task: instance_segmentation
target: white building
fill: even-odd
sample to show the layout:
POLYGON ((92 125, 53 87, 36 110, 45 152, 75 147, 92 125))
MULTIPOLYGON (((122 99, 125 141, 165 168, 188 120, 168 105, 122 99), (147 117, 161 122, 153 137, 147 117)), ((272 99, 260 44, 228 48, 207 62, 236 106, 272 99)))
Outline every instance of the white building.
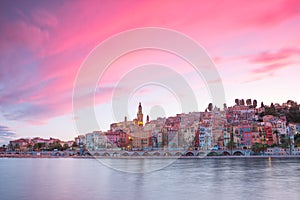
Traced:
POLYGON ((91 133, 87 133, 86 136, 86 147, 90 150, 97 150, 101 148, 105 148, 107 144, 107 138, 103 132, 101 131, 94 131, 91 133))
POLYGON ((200 131, 199 136, 199 145, 201 149, 207 150, 211 148, 212 146, 212 133, 211 128, 207 127, 200 127, 199 130, 200 131))

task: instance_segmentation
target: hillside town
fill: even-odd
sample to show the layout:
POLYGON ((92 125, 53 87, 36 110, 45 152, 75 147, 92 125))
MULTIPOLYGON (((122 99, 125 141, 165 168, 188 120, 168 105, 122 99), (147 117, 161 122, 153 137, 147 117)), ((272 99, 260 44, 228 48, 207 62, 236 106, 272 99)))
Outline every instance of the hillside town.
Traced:
POLYGON ((126 115, 123 122, 112 123, 109 130, 105 131, 96 130, 90 133, 79 135, 71 141, 63 141, 53 138, 46 139, 38 137, 34 138, 22 138, 10 141, 8 145, 3 145, 0 150, 2 152, 59 152, 63 151, 74 152, 81 155, 85 152, 89 152, 120 151, 129 152, 171 151, 213 151, 221 153, 223 155, 230 155, 234 152, 240 152, 235 155, 248 153, 254 155, 276 154, 277 155, 296 155, 300 154, 300 105, 291 100, 281 104, 264 105, 263 101, 259 107, 257 101, 249 99, 235 99, 235 105, 228 107, 225 103, 223 108, 216 108, 211 102, 204 112, 194 112, 178 114, 175 116, 154 119, 150 120, 149 115, 147 115, 144 122, 143 105, 139 102, 136 118, 131 121, 127 120, 126 115))

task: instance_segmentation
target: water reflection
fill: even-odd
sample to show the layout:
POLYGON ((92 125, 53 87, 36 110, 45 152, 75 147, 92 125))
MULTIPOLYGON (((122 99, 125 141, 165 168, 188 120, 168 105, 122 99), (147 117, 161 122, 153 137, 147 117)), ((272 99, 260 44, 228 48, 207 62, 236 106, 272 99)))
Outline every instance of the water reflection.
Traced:
POLYGON ((107 167, 118 171, 130 173, 147 173, 163 169, 167 167, 176 161, 177 160, 173 158, 167 159, 168 158, 160 159, 149 159, 145 158, 127 159, 114 159, 98 158, 97 161, 107 167))
MULTIPOLYGON (((178 160, 173 164, 166 167, 160 170, 146 173, 126 173, 109 168, 100 163, 96 160, 70 159, 0 159, 0 188, 1 200, 12 199, 41 199, 49 200, 62 199, 102 199, 106 200, 115 199, 171 199, 175 200, 188 199, 285 199, 299 199, 300 193, 298 188, 300 183, 300 172, 299 168, 300 160, 296 159, 240 159, 208 159, 194 160, 190 159, 178 160)), ((120 159, 105 160, 120 168, 144 171, 150 166, 150 168, 163 165, 164 159, 138 159, 132 160, 120 159)))

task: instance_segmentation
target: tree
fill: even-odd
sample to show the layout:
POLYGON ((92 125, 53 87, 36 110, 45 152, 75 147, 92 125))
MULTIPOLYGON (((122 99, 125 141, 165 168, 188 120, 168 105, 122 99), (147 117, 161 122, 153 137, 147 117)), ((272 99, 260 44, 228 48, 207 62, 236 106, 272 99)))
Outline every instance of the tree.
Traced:
POLYGON ((226 146, 228 149, 235 149, 236 147, 236 143, 233 141, 229 141, 226 146))
POLYGON ((45 143, 35 143, 33 147, 34 150, 37 151, 38 151, 45 148, 45 143))
POLYGON ((294 135, 295 146, 296 144, 299 148, 300 146, 300 134, 298 133, 294 135))
POLYGON ((272 108, 275 108, 274 104, 272 102, 270 107, 272 108))
POLYGON ((288 111, 289 112, 285 113, 287 120, 287 122, 291 122, 295 123, 300 122, 300 112, 299 108, 295 107, 291 107, 288 111))
POLYGON ((251 99, 247 99, 246 102, 247 106, 251 106, 252 102, 251 99))
POLYGON ((255 98, 253 101, 253 107, 256 108, 257 106, 257 100, 255 98))
POLYGON ((292 100, 288 100, 287 103, 290 107, 293 107, 297 104, 292 100))
POLYGON ((240 100, 239 99, 235 99, 235 103, 238 107, 240 104, 240 100))
POLYGON ((262 144, 258 143, 254 143, 251 148, 252 151, 256 154, 260 153, 262 151, 267 150, 265 149, 266 147, 262 144))
POLYGON ((240 105, 243 105, 244 107, 245 103, 244 99, 241 99, 240 101, 240 105))
POLYGON ((73 142, 72 147, 74 148, 78 147, 78 146, 76 142, 73 142))
POLYGON ((278 117, 279 117, 279 114, 275 108, 274 106, 274 108, 265 106, 265 112, 261 113, 260 114, 261 118, 262 117, 266 115, 272 115, 278 117))
POLYGON ((281 144, 280 146, 286 150, 289 146, 289 138, 288 138, 284 135, 283 135, 280 140, 281 144))
POLYGON ((300 138, 297 138, 295 141, 295 145, 296 147, 300 147, 300 138))
POLYGON ((63 151, 64 149, 64 151, 68 149, 69 149, 69 145, 66 143, 65 143, 62 148, 63 151))
POLYGON ((54 141, 54 142, 49 144, 49 150, 52 151, 55 149, 59 150, 63 150, 63 148, 59 141, 54 141))
POLYGON ((213 107, 213 104, 211 103, 209 103, 208 108, 209 111, 212 111, 213 107))
POLYGON ((32 151, 32 146, 33 148, 32 144, 28 143, 26 147, 27 147, 28 150, 32 151))
POLYGON ((38 151, 40 149, 38 145, 40 143, 35 143, 33 147, 34 152, 35 151, 38 151))

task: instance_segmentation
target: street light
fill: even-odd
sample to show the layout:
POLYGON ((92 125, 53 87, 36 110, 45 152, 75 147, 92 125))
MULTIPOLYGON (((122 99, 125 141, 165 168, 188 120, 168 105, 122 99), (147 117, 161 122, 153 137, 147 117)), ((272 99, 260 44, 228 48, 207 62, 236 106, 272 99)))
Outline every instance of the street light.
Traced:
POLYGON ((133 139, 132 138, 130 135, 129 138, 128 136, 129 142, 128 149, 130 150, 131 150, 133 145, 132 144, 133 139), (129 149, 129 148, 130 148, 131 149, 129 149))
POLYGON ((266 146, 267 144, 266 148, 268 146, 268 142, 269 140, 270 139, 266 138, 266 146))

